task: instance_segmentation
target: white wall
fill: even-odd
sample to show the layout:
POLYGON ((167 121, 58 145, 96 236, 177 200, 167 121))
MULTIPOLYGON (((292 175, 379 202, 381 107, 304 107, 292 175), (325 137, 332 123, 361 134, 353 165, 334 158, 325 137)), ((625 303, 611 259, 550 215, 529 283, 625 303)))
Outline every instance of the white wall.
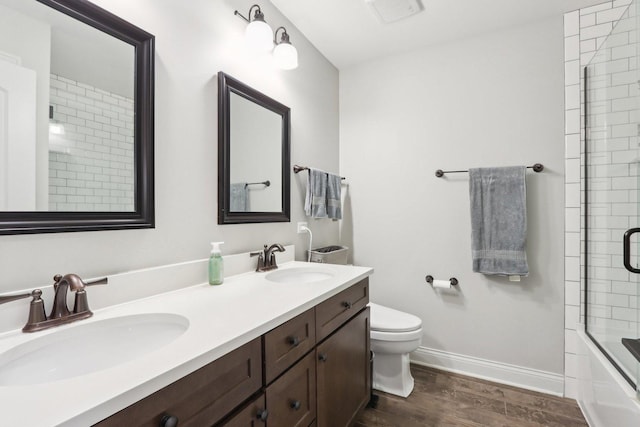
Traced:
MULTIPOLYGON (((273 69, 264 59, 252 56, 244 49, 243 36, 246 23, 234 15, 235 8, 246 14, 253 1, 225 1, 192 0, 186 3, 167 0, 96 0, 95 3, 113 12, 156 36, 156 102, 155 107, 156 229, 6 236, 0 236, 0 291, 5 292, 49 284, 54 274, 73 272, 89 278, 133 269, 207 257, 211 241, 225 241, 224 253, 237 253, 256 249, 267 243, 297 244, 298 259, 302 259, 307 235, 296 235, 296 221, 303 220, 304 176, 292 175, 292 223, 217 226, 217 92, 216 73, 222 70, 291 108, 292 130, 292 161, 329 170, 338 170, 338 72, 278 11, 266 2, 259 2, 271 26, 285 25, 300 55, 300 68, 286 72, 273 69)), ((337 224, 324 220, 310 222, 317 244, 336 243, 338 236, 337 224)))
POLYGON ((354 262, 376 268, 371 280, 371 300, 418 315, 424 323, 423 347, 558 374, 563 373, 563 74, 562 17, 363 64, 340 72, 340 172, 351 180, 342 242, 354 248, 354 262), (436 169, 452 170, 486 166, 529 165, 538 162, 546 166, 543 173, 527 172, 528 241, 527 246, 530 275, 518 284, 503 278, 485 276, 471 272, 468 174, 452 174, 440 179, 433 176, 436 169), (454 276, 460 280, 459 292, 437 293, 423 279, 428 273, 442 280, 454 276))

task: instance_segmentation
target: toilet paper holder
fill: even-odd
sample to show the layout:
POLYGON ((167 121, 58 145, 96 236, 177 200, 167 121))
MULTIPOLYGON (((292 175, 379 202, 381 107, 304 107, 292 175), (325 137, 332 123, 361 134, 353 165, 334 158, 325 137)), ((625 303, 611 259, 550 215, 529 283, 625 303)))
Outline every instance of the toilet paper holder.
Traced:
MULTIPOLYGON (((459 283, 458 279, 454 277, 450 277, 449 281, 452 286, 457 286, 459 283)), ((433 276, 429 275, 428 274, 425 278, 426 282, 430 284, 433 284, 434 278, 433 276)))

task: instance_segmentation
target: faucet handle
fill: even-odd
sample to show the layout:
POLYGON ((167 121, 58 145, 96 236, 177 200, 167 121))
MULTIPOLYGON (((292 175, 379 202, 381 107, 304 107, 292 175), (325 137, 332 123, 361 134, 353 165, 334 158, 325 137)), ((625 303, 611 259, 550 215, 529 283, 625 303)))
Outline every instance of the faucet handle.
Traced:
POLYGON ((40 289, 36 289, 30 294, 33 298, 30 304, 29 315, 27 325, 25 328, 29 325, 35 324, 43 321, 47 320, 44 304, 43 300, 41 298, 42 292, 40 289))
POLYGON ((108 277, 103 277, 103 278, 85 282, 85 286, 101 285, 105 285, 108 284, 108 277))
POLYGON ((256 269, 256 271, 261 271, 263 270, 265 265, 265 261, 264 252, 262 251, 258 251, 256 252, 250 252, 250 257, 258 256, 258 261, 256 269))
MULTIPOLYGON (((86 312, 91 313, 88 303, 86 290, 84 288, 77 291, 76 290, 74 304, 73 313, 81 313, 86 312)), ((86 282, 83 281, 85 287, 88 286, 108 284, 108 277, 103 278, 94 280, 86 282)))
POLYGON ((2 304, 14 301, 32 296, 32 292, 28 292, 30 293, 12 295, 4 296, 0 296, 0 304, 2 304))

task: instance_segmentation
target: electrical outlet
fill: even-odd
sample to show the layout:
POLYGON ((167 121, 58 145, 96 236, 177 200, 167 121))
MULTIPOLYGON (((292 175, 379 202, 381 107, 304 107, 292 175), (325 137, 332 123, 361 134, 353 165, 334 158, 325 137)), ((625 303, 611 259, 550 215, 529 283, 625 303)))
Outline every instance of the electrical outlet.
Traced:
POLYGON ((304 233, 306 231, 301 227, 307 227, 308 225, 308 223, 306 222, 298 222, 297 225, 297 233, 300 234, 304 233))

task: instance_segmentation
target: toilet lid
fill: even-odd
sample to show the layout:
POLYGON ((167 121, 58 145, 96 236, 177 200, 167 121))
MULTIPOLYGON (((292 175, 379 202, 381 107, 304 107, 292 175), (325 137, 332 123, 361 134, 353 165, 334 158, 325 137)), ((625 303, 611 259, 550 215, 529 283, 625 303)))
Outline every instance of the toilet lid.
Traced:
POLYGON ((403 312, 373 303, 369 303, 371 316, 370 323, 371 330, 386 332, 404 332, 416 330, 420 328, 422 324, 421 319, 414 315, 403 312))

